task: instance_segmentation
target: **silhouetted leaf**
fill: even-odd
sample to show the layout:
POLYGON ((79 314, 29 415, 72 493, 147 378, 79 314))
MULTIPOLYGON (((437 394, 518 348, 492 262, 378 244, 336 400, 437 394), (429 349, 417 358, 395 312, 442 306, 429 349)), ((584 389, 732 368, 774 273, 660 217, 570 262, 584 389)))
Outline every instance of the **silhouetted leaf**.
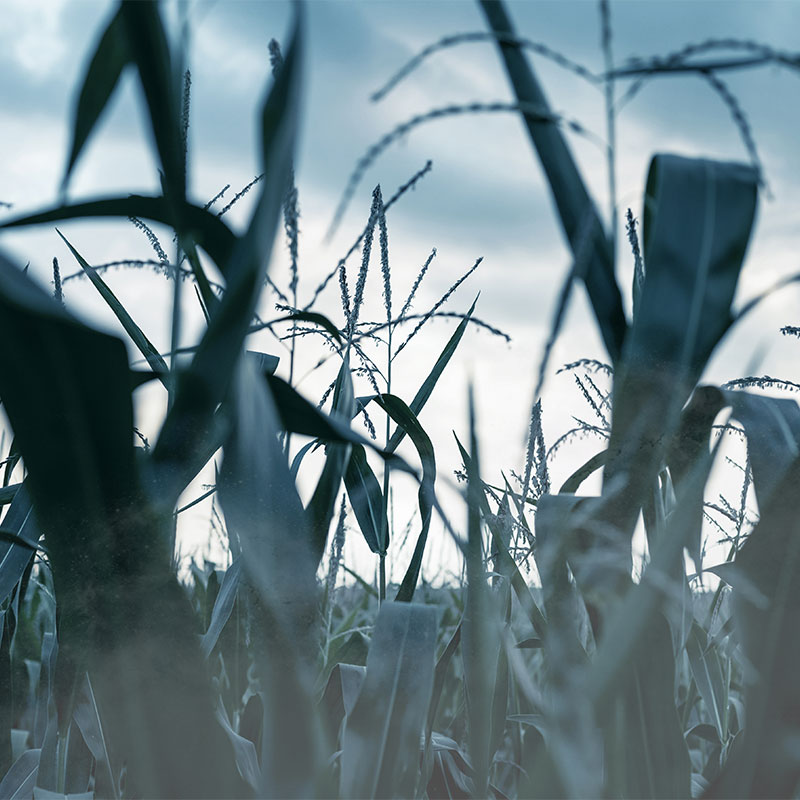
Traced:
MULTIPOLYGON (((602 223, 567 145, 563 134, 555 122, 538 120, 522 112, 531 141, 546 174, 562 227, 576 261, 585 259, 585 264, 579 264, 579 275, 585 282, 602 337, 613 362, 621 357, 627 327, 620 293, 614 273, 612 248, 606 236, 602 223)), ((499 36, 497 44, 511 85, 518 101, 541 110, 544 115, 551 111, 546 97, 520 46, 508 40, 515 37, 514 29, 502 3, 497 0, 481 0, 482 9, 491 29, 499 36)))
POLYGON ((117 85, 123 70, 129 59, 129 53, 126 36, 123 30, 120 11, 117 10, 105 30, 88 66, 75 107, 69 156, 62 183, 62 190, 66 188, 73 169, 85 145, 93 132, 117 85))

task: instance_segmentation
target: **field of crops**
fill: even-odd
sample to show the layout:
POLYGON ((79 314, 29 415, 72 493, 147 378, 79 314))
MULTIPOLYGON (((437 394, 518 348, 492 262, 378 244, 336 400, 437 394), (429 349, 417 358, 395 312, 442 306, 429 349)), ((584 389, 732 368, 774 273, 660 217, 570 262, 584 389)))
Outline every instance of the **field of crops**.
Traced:
POLYGON ((661 59, 614 66, 609 0, 599 1, 604 72, 598 75, 516 32, 501 0, 479 0, 487 29, 437 42, 396 73, 381 92, 386 94, 439 51, 478 41, 495 52, 513 89, 515 102, 441 107, 391 131, 357 163, 332 221, 336 227, 367 171, 396 140, 443 116, 501 112, 519 116, 544 174, 573 263, 560 282, 546 345, 529 372, 537 383, 523 471, 505 476, 482 472, 479 443, 485 436, 468 390, 469 419, 455 422, 461 514, 442 500, 442 486, 452 481, 419 417, 432 395, 444 391, 451 360, 471 327, 503 337, 474 301, 463 314, 444 306, 481 259, 422 314, 413 306, 435 251, 401 293, 390 265, 390 209, 427 176, 429 163, 394 192, 375 187, 361 233, 308 302, 298 300, 298 195, 294 166, 304 92, 303 65, 308 8, 296 3, 288 41, 268 45, 272 77, 260 110, 260 174, 234 197, 190 198, 187 186, 191 78, 182 47, 171 40, 158 3, 122 0, 109 20, 78 88, 61 194, 48 209, 22 215, 1 208, 0 228, 56 227, 70 257, 128 339, 101 332, 78 317, 62 289, 64 258, 54 259, 52 292, 0 249, 0 401, 7 423, 0 470, 0 798, 790 798, 800 792, 800 514, 800 408, 793 399, 761 391, 798 387, 779 379, 746 377, 720 386, 699 383, 711 356, 738 321, 799 274, 734 311, 734 299, 765 179, 748 119, 722 77, 732 69, 799 69, 800 58, 751 41, 711 40, 661 59), (616 203, 615 103, 655 78, 692 71, 707 80, 729 109, 748 158, 744 163, 654 154, 641 195, 642 220, 616 203), (69 201, 70 180, 125 70, 136 75, 162 191, 69 201), (159 350, 104 278, 109 267, 76 248, 64 222, 126 217, 148 239, 157 257, 146 266, 161 272, 172 298, 170 350, 159 350), (602 221, 564 132, 585 133, 549 105, 530 53, 574 72, 604 92, 610 225, 602 221), (608 358, 566 364, 592 416, 546 447, 541 396, 573 290, 583 285, 608 358), (175 552, 179 515, 208 497, 224 561, 181 568, 175 552), (421 575, 433 525, 442 526, 455 548, 462 579, 434 586, 421 575), (416 514, 405 536, 402 580, 387 577, 387 560, 398 533, 390 501, 395 484, 412 482, 416 514), (420 378, 412 387, 393 380, 394 361, 447 316, 455 318, 445 347, 417 356, 420 378), (312 398, 298 385, 295 354, 304 346, 337 366, 328 390, 312 398), (585 435, 598 442, 596 453, 557 485, 551 480, 550 457, 585 435), (136 393, 161 390, 162 420, 152 443, 138 428, 136 393), (345 537, 362 537, 376 566, 374 584, 342 556, 345 537), (205 323, 197 342, 183 347, 186 286, 205 323), (708 490, 714 464, 726 458, 735 476, 733 490, 719 499, 708 490), (267 330, 288 343, 286 356, 251 349, 254 335, 267 330), (253 208, 242 231, 229 224, 227 211, 249 192, 253 208), (288 248, 289 281, 281 286, 268 270, 279 248, 288 248), (341 295, 341 316, 320 313, 316 300, 329 289, 341 295), (626 313, 617 265, 622 250, 632 291, 632 313, 626 313), (719 560, 705 552, 709 524, 726 547, 719 560), (213 482, 191 497, 185 491, 211 463, 213 482), (367 291, 380 292, 382 319, 364 312, 367 291), (157 237, 157 225, 175 232, 171 243, 157 237), (581 493, 601 475, 599 494, 581 493), (643 536, 644 556, 631 544, 643 536))

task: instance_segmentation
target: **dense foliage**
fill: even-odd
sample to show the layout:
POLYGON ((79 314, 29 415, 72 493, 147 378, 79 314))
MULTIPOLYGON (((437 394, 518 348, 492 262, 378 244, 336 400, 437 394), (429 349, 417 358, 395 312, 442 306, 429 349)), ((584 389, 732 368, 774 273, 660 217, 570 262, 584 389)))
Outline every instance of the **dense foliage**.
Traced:
MULTIPOLYGON (((500 1, 481 0, 490 32, 511 82, 530 140, 545 172, 573 258, 541 369, 543 376, 573 282, 584 282, 611 364, 571 364, 607 445, 556 492, 550 485, 539 403, 533 408, 527 469, 516 487, 482 481, 475 420, 459 445, 468 514, 467 531, 450 530, 465 561, 466 584, 435 589, 420 583, 420 570, 437 501, 435 451, 418 417, 474 318, 474 302, 417 389, 407 394, 391 386, 391 362, 404 347, 391 339, 411 305, 393 316, 385 211, 391 206, 376 188, 366 229, 338 268, 345 311, 342 326, 298 303, 291 285, 282 321, 294 331, 319 330, 341 361, 326 413, 275 375, 276 357, 246 350, 248 336, 265 326, 256 313, 280 222, 296 252, 297 225, 292 161, 302 86, 303 8, 298 7, 284 59, 273 44, 274 82, 261 110, 261 167, 255 206, 244 233, 236 234, 221 214, 186 197, 186 95, 181 52, 171 47, 156 3, 123 1, 101 37, 78 96, 64 188, 124 69, 136 70, 145 100, 163 186, 160 195, 99 198, 2 221, 2 228, 98 217, 130 217, 174 229, 178 257, 161 265, 174 282, 192 280, 208 324, 186 361, 158 352, 94 267, 62 236, 69 250, 149 365, 131 369, 123 341, 90 328, 44 290, 6 256, 0 255, 0 397, 14 436, 4 463, 0 553, 0 797, 791 797, 800 779, 797 613, 800 594, 800 535, 794 490, 800 477, 798 404, 734 388, 696 385, 711 354, 734 322, 732 302, 751 232, 761 176, 758 167, 662 154, 653 157, 645 189, 642 248, 631 219, 634 313, 627 319, 614 269, 614 237, 598 215, 554 115, 500 1), (684 551, 701 571, 704 488, 723 439, 731 430, 747 438, 741 508, 726 507, 731 549, 714 596, 691 590, 684 551), (230 566, 196 566, 182 583, 174 561, 177 500, 213 456, 222 458, 214 488, 227 532, 230 566), (391 475, 399 469, 418 480, 419 521, 409 567, 399 587, 386 586, 384 565, 391 527, 386 516, 391 475), (377 589, 361 581, 336 588, 346 507, 381 565, 377 589), (162 382, 169 402, 153 447, 135 436, 132 393, 152 381, 162 382), (380 253, 386 321, 378 324, 358 320, 374 239, 380 253), (325 454, 310 502, 302 504, 295 482, 316 447, 325 454), (354 431, 350 422, 365 412, 387 419, 384 445, 354 431), (384 372, 371 363, 363 345, 382 332, 388 359, 384 372), (635 564, 630 542, 641 518, 650 555, 635 564), (604 488, 597 498, 577 495, 583 480, 602 468, 604 488), (351 296, 344 263, 360 246, 363 261, 351 296), (406 436, 416 450, 418 469, 395 453, 406 436), (752 481, 760 517, 749 526, 745 499, 752 481), (614 380, 608 393, 591 377, 599 368, 614 380), (353 377, 369 381, 369 395, 355 396, 353 377), (209 279, 209 261, 223 277, 224 287, 209 279)), ((690 67, 690 51, 669 61, 630 68, 627 77, 690 67)), ((176 289, 172 343, 180 342, 180 311, 176 289)), ((713 61, 696 67, 714 76, 713 61)))

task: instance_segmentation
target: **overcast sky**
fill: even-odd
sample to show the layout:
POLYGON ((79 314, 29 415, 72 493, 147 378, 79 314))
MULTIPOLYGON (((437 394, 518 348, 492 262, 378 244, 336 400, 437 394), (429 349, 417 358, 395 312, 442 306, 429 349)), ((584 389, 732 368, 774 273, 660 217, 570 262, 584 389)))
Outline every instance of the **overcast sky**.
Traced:
MULTIPOLYGON (((448 310, 465 311, 480 290, 476 315, 511 335, 511 345, 485 333, 470 333, 420 420, 433 437, 443 478, 458 465, 451 429, 465 433, 467 380, 475 382, 485 479, 502 482, 501 470, 520 469, 535 376, 557 289, 570 263, 548 192, 520 119, 508 114, 462 116, 426 124, 396 143, 368 170, 332 243, 322 241, 351 170, 368 147, 396 125, 418 113, 457 102, 510 100, 510 92, 495 49, 487 43, 464 44, 432 56, 380 103, 371 103, 368 96, 421 48, 448 34, 486 30, 482 15, 474 2, 308 2, 303 124, 296 162, 301 213, 300 302, 305 302, 320 279, 336 264, 367 220, 371 190, 379 182, 386 197, 431 159, 433 171, 389 213, 389 237, 395 296, 403 298, 433 246, 438 251, 414 307, 423 312, 482 255, 483 264, 448 303, 448 310)), ((0 197, 15 213, 51 205, 64 168, 75 88, 114 3, 83 0, 3 0, 0 30, 0 197)), ((268 40, 285 40, 291 13, 287 2, 204 2, 190 2, 192 94, 190 175, 192 197, 203 203, 229 183, 228 198, 258 173, 256 113, 269 81, 268 40)), ((798 75, 773 67, 724 75, 747 114, 774 199, 761 199, 756 230, 740 285, 738 304, 798 268, 800 187, 798 75)), ((747 153, 727 108, 703 80, 693 75, 651 81, 618 117, 618 204, 639 216, 648 161, 656 151, 746 161, 747 153)), ((665 55, 687 43, 713 38, 754 39, 784 50, 800 50, 800 1, 612 2, 614 59, 620 65, 633 56, 665 55)), ((128 74, 76 171, 70 197, 157 191, 157 175, 133 76, 128 74)), ((779 327, 800 324, 797 290, 789 289, 774 297, 720 348, 705 378, 720 381, 754 372, 798 380, 798 343, 781 338, 779 327)), ((603 67, 596 2, 508 2, 519 35, 544 43, 597 73, 603 67)), ((583 357, 605 357, 581 288, 576 294, 544 394, 545 432, 551 442, 570 427, 570 415, 588 413, 570 376, 554 376, 556 366, 583 357)), ((538 56, 530 57, 554 109, 605 139, 602 95, 594 86, 538 56)), ((170 288, 157 274, 118 271, 107 280, 157 346, 167 349, 170 288)), ((90 263, 154 256, 143 236, 128 223, 64 224, 64 233, 90 263)), ((44 227, 4 235, 0 243, 43 282, 49 282, 51 257, 58 256, 66 275, 77 269, 53 229, 44 227)), ((454 322, 433 323, 396 362, 393 391, 410 400, 451 332, 454 322)), ((596 143, 570 134, 568 138, 602 213, 607 217, 605 157, 596 143)), ((90 286, 76 279, 65 284, 68 307, 105 329, 118 332, 116 321, 90 286)), ((553 462, 556 483, 601 446, 589 441, 553 462)), ((163 399, 157 389, 140 405, 141 429, 154 437, 163 399)), ((299 389, 316 401, 337 367, 332 362, 299 382, 299 389)), ((394 519, 401 531, 416 503, 408 485, 399 496, 394 519)), ((626 247, 620 245, 617 273, 627 299, 633 266, 626 247)), ((335 281, 318 306, 339 324, 342 318, 335 281)), ((301 344, 299 377, 324 351, 312 339, 301 344)), ((278 247, 272 274, 280 286, 286 286, 285 248, 278 247)), ((434 575, 442 562, 445 537, 438 534, 427 568, 434 575)), ((373 318, 380 316, 380 281, 374 276, 368 287, 373 318)), ((207 506, 191 518, 195 538, 205 538, 207 506)), ((250 345, 285 357, 283 346, 266 336, 250 345)), ((242 226, 250 207, 246 198, 230 212, 230 222, 242 226)), ((198 330, 199 316, 191 306, 188 337, 198 330)), ((394 579, 401 577, 406 556, 395 565, 394 579)))

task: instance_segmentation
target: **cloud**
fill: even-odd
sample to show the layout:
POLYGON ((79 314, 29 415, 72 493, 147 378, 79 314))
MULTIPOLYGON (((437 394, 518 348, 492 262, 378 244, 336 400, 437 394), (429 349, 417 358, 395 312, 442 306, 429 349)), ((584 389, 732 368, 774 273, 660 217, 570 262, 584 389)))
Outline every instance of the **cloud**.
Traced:
POLYGON ((3 12, 0 16, 0 45, 17 65, 39 82, 56 74, 66 58, 68 45, 63 34, 62 19, 69 0, 4 0, 3 12))

